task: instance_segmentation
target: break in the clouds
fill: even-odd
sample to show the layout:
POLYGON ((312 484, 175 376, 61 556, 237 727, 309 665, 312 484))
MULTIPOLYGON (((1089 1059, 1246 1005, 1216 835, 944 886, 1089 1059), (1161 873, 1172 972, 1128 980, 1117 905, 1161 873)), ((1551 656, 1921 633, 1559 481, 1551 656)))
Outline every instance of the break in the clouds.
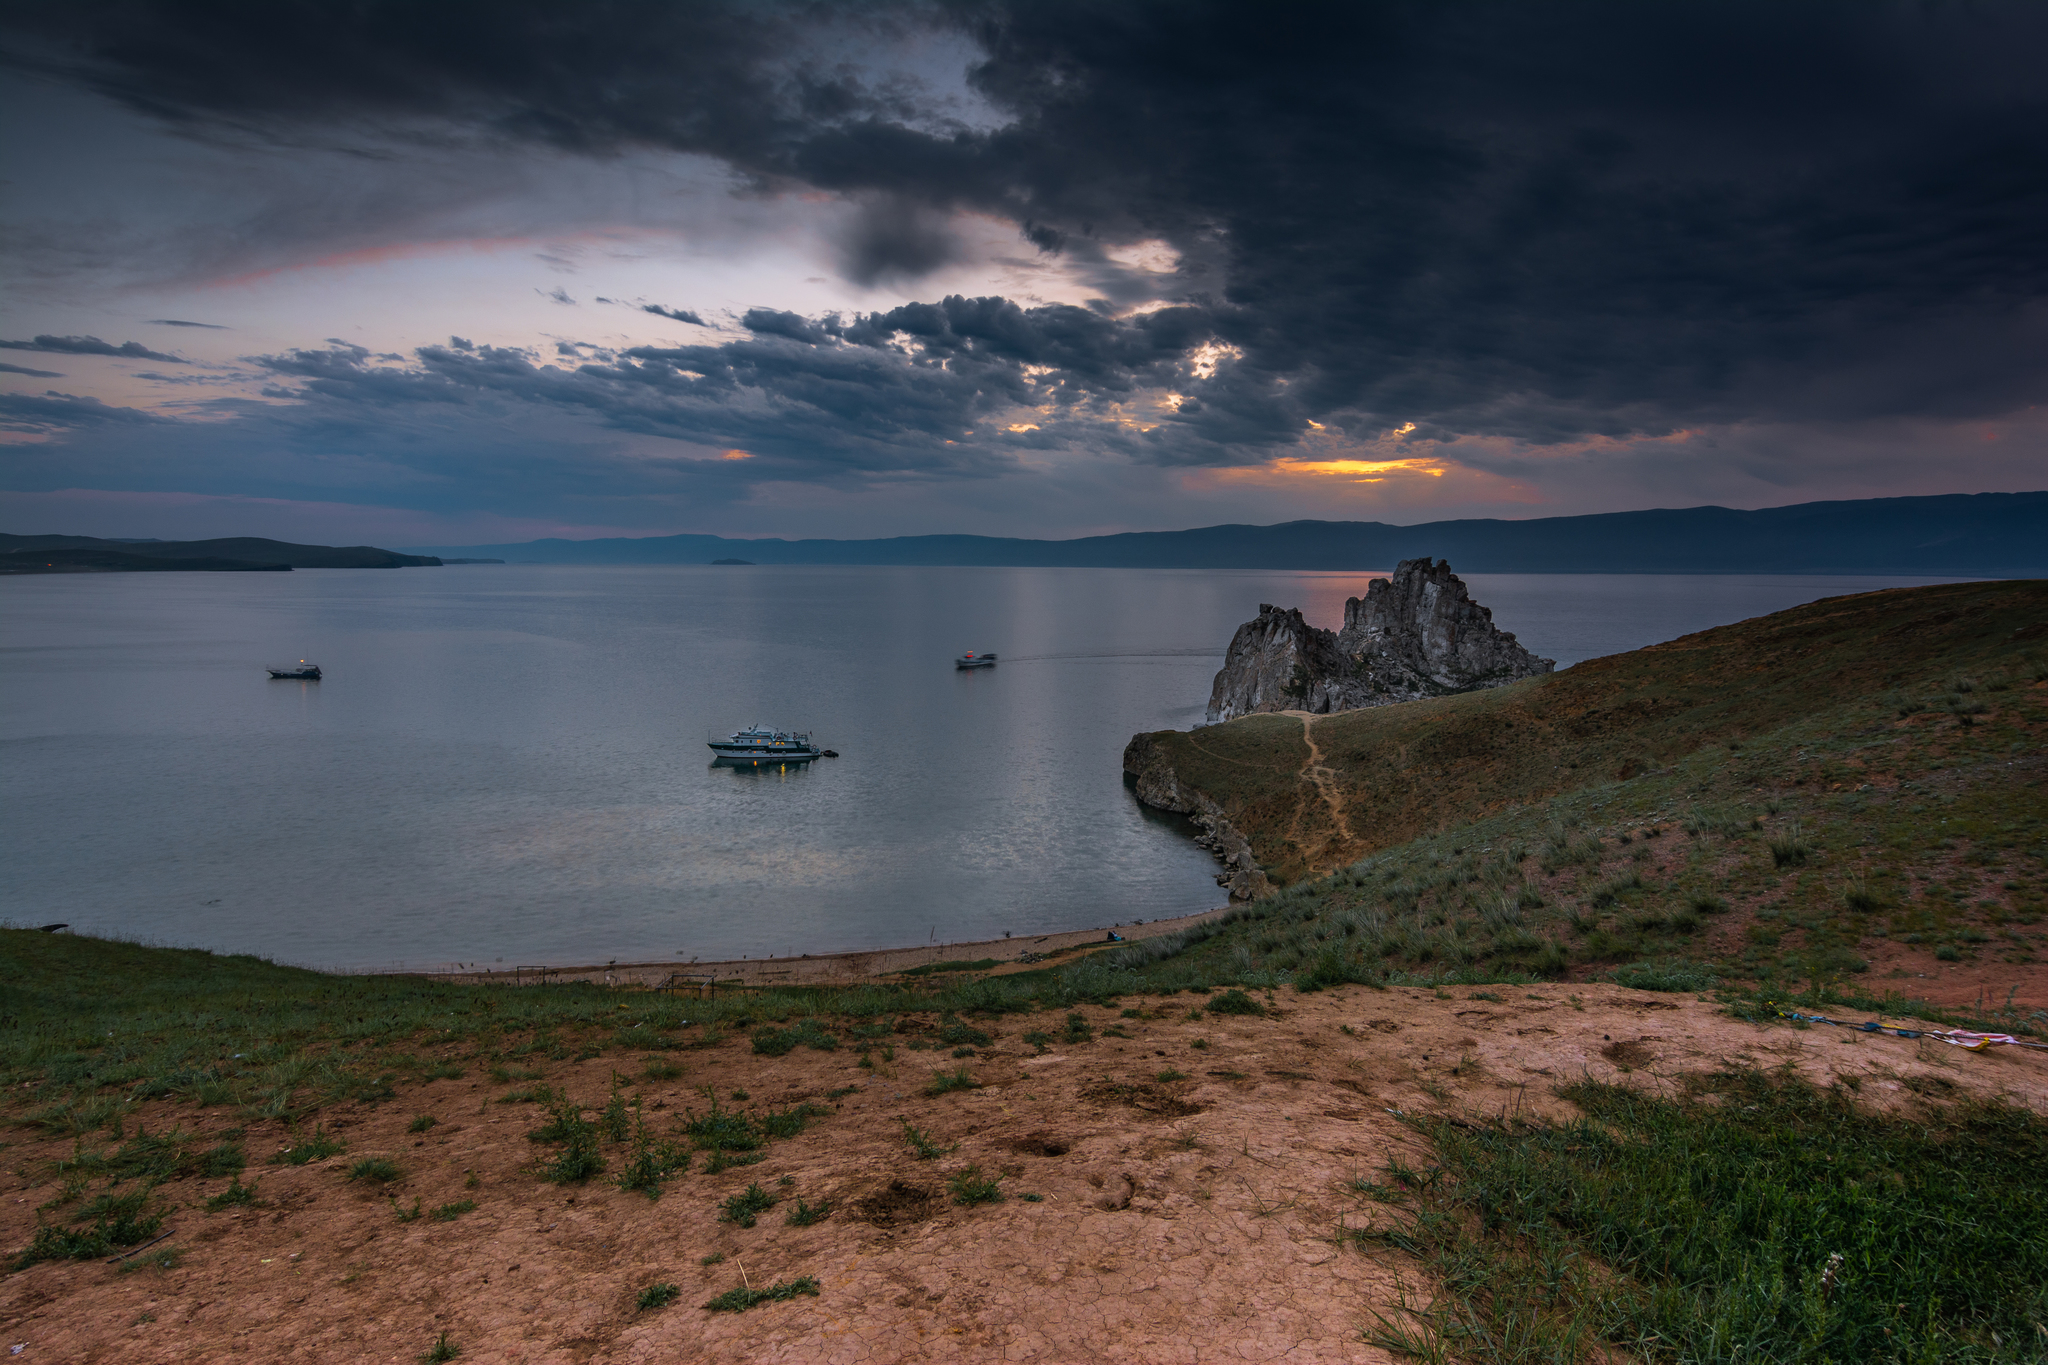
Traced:
POLYGON ((22 394, 34 444, 8 447, 12 488, 147 488, 538 516, 572 488, 600 489, 609 526, 794 530, 813 491, 878 531, 972 529, 1053 532, 1304 514, 1583 510, 1656 501, 1744 501, 2038 486, 2048 330, 2048 89, 2037 79, 2048 13, 2036 5, 1472 4, 916 3, 871 6, 474 3, 249 8, 143 2, 14 8, 3 43, 21 101, 95 100, 86 164, 153 137, 190 149, 134 196, 60 168, 37 171, 48 200, 7 209, 44 334, 13 348, 174 361, 83 334, 119 315, 234 334, 198 359, 244 387, 206 397, 129 371, 77 382, 71 396, 150 415, 128 432, 95 415, 65 426, 61 394, 22 394), (166 428, 204 432, 174 462, 126 454, 122 442, 163 450, 166 428), (631 315, 708 328, 698 345, 621 322, 631 315), (147 316, 173 307, 223 325, 147 316))

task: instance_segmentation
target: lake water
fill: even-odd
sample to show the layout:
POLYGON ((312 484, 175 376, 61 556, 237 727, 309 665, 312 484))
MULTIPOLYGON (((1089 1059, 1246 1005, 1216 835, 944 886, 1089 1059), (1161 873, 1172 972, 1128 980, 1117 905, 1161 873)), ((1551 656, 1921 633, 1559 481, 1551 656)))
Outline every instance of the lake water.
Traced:
MULTIPOLYGON (((1311 622, 1334 628, 1369 574, 968 568, 463 566, 438 569, 42 576, 0 579, 0 918, 343 967, 566 963, 818 952, 986 938, 1174 916, 1222 904, 1210 858, 1190 843, 1185 824, 1142 809, 1121 782, 1120 751, 1134 731, 1196 725, 1229 636, 1263 602, 1301 606, 1311 622), (844 757, 778 773, 712 768, 704 741, 756 721, 811 731, 844 757), (306 657, 327 670, 321 683, 269 682, 262 667, 306 657), (956 673, 950 660, 967 649, 998 651, 997 669, 956 673)), ((1468 582, 1499 624, 1560 666, 1839 593, 1937 580, 1890 578, 1470 575, 1468 582)))

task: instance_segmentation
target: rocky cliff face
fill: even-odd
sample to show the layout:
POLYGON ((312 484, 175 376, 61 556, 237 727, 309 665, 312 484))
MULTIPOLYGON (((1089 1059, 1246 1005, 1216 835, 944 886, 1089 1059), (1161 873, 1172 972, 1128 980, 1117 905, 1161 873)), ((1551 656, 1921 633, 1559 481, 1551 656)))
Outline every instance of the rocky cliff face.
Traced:
POLYGON ((1215 879, 1235 901, 1252 900, 1271 894, 1275 888, 1257 862, 1247 838, 1229 822, 1220 806, 1207 795, 1180 782, 1165 754, 1160 749, 1157 735, 1140 733, 1129 742, 1123 757, 1124 772, 1133 781, 1137 797, 1149 806, 1186 815, 1203 831, 1194 842, 1210 850, 1224 867, 1215 879))
POLYGON ((1213 687, 1206 717, 1211 724, 1246 714, 1296 709, 1320 714, 1369 707, 1498 685, 1552 671, 1555 661, 1534 657, 1510 634, 1494 627, 1489 609, 1472 601, 1465 586, 1445 561, 1425 559, 1401 561, 1392 578, 1371 580, 1365 597, 1347 599, 1343 630, 1333 633, 1307 625, 1298 610, 1261 605, 1259 617, 1238 629, 1213 687))

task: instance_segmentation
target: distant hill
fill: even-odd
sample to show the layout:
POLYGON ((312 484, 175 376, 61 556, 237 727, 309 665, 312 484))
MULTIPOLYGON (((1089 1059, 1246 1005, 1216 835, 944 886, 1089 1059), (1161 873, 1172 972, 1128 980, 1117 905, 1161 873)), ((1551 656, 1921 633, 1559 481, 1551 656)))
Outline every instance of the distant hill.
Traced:
POLYGON ((1179 531, 1042 540, 953 535, 860 540, 730 539, 706 535, 580 540, 546 539, 522 543, 431 548, 423 554, 500 557, 514 562, 576 564, 700 563, 740 557, 762 564, 932 565, 1328 570, 1384 569, 1414 556, 1448 558, 1459 572, 1728 573, 1882 573, 2024 578, 2048 573, 2048 491, 1821 502, 1749 511, 1710 506, 1524 520, 1470 519, 1397 526, 1374 522, 1299 521, 1271 526, 1225 525, 1179 531))
MULTIPOLYGON (((440 565, 441 560, 433 556, 401 553, 368 546, 336 547, 303 545, 251 537, 189 541, 121 540, 59 535, 22 536, 0 533, 0 558, 21 552, 67 551, 94 552, 108 557, 96 571, 119 571, 212 568, 387 568, 440 565), (202 561, 221 561, 207 564, 163 564, 159 561, 202 561), (147 558, 148 564, 125 565, 118 561, 147 558)), ((94 571, 91 566, 82 566, 72 571, 94 571)))
POLYGON ((197 556, 173 558, 89 548, 58 547, 0 553, 0 575, 127 572, 254 571, 291 572, 290 564, 197 556))

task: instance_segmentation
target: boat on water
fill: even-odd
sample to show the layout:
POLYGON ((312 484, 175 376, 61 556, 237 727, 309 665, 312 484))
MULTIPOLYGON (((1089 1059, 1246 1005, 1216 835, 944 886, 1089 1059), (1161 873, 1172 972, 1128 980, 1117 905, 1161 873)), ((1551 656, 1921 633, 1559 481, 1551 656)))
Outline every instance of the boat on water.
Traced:
POLYGON ((829 753, 815 745, 809 732, 786 732, 757 724, 747 729, 734 732, 727 740, 706 742, 716 755, 714 765, 754 767, 807 762, 825 756, 829 753))
POLYGON ((321 680, 322 672, 318 665, 302 660, 296 665, 290 665, 280 668, 270 668, 266 670, 271 680, 321 680))
POLYGON ((998 655, 991 652, 981 654, 971 651, 955 659, 956 668, 961 670, 996 667, 998 655))

